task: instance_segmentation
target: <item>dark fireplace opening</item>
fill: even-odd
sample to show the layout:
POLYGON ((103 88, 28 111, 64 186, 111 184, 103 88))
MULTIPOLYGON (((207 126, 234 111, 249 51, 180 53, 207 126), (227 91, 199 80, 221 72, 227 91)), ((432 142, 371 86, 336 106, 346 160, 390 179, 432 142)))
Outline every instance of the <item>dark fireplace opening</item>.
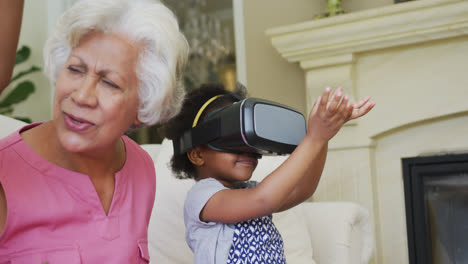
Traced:
POLYGON ((402 159, 407 226, 409 262, 411 264, 468 264, 468 154, 450 154, 452 155, 428 156, 402 159))

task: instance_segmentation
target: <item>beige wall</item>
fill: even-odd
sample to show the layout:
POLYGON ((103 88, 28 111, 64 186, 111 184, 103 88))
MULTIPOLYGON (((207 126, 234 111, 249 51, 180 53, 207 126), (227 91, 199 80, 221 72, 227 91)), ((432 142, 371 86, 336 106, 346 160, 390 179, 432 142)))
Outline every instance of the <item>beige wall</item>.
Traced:
POLYGON ((344 8, 346 12, 355 12, 368 9, 376 8, 384 6, 393 4, 395 0, 342 0, 342 3, 344 8))
POLYGON ((304 75, 302 69, 297 65, 292 65, 285 60, 276 52, 271 44, 269 39, 265 34, 265 30, 272 27, 299 22, 311 19, 313 15, 317 13, 325 7, 325 2, 306 0, 292 0, 288 1, 280 0, 256 0, 254 1, 244 1, 244 23, 245 39, 247 82, 250 95, 280 102, 296 108, 303 113, 306 109, 304 75))
MULTIPOLYGON (((47 5, 45 5, 44 1, 30 0, 26 0, 23 17, 22 26, 19 43, 19 47, 26 45, 31 48, 31 56, 29 60, 15 68, 15 73, 22 70, 29 68, 33 65, 43 68, 43 58, 42 53, 43 45, 46 39, 47 33, 47 5)), ((50 102, 50 94, 51 92, 49 83, 45 75, 40 72, 37 72, 19 80, 30 80, 36 85, 36 91, 24 102, 15 107, 14 115, 30 117, 34 121, 50 120, 51 111, 50 102)), ((8 89, 3 96, 7 95, 8 89)))
MULTIPOLYGON (((43 50, 44 44, 50 32, 55 26, 58 17, 67 7, 71 5, 74 0, 25 0, 21 31, 18 48, 25 44, 31 48, 31 55, 29 59, 15 68, 14 73, 28 69, 33 65, 37 66, 43 69, 43 50)), ((20 79, 19 82, 26 80, 30 80, 36 85, 36 91, 25 101, 15 107, 14 116, 23 116, 31 118, 33 122, 43 121, 51 119, 52 115, 52 99, 53 89, 46 76, 41 72, 37 72, 20 79)), ((1 96, 6 96, 13 87, 9 87, 1 96)))
MULTIPOLYGON (((273 47, 268 36, 265 35, 265 30, 269 28, 297 23, 309 20, 326 8, 326 0, 265 0, 245 1, 243 3, 247 79, 248 89, 251 96, 258 97, 281 102, 287 105, 294 107, 304 113, 308 112, 306 104, 304 71, 300 68, 298 64, 291 64, 281 57, 273 47)), ((352 12, 392 4, 393 0, 343 0, 343 5, 346 11, 352 12)))

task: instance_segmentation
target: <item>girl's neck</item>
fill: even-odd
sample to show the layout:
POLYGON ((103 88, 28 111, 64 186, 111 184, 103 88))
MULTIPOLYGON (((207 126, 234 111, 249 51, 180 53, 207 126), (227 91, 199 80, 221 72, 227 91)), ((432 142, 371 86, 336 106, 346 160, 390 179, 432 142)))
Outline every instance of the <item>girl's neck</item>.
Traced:
POLYGON ((214 177, 205 177, 199 176, 196 178, 195 179, 197 182, 206 179, 210 179, 210 178, 215 180, 222 184, 225 187, 231 189, 236 189, 240 186, 241 186, 246 182, 242 181, 236 182, 225 181, 218 179, 214 177))

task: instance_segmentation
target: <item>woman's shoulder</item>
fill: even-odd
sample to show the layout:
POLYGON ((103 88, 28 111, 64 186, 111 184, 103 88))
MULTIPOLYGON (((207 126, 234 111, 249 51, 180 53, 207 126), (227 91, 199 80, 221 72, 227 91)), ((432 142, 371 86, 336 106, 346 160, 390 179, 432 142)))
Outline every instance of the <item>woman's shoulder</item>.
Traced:
POLYGON ((21 141, 21 137, 19 135, 18 131, 15 132, 1 139, 0 140, 0 152, 2 152, 6 149, 7 149, 11 146, 19 141, 21 141))
POLYGON ((18 142, 23 141, 23 139, 20 134, 21 133, 37 126, 41 124, 41 123, 26 124, 22 123, 23 124, 18 124, 18 128, 12 132, 11 131, 4 137, 0 139, 0 151, 4 150, 18 142), (20 126, 23 125, 22 127, 20 126))
POLYGON ((132 139, 125 135, 124 135, 121 137, 124 143, 126 153, 129 155, 136 155, 150 158, 149 154, 136 142, 132 140, 132 139))
POLYGON ((125 146, 126 158, 126 166, 135 167, 141 169, 145 169, 153 171, 155 170, 154 166, 154 162, 149 154, 139 145, 135 141, 124 135, 122 137, 125 146))

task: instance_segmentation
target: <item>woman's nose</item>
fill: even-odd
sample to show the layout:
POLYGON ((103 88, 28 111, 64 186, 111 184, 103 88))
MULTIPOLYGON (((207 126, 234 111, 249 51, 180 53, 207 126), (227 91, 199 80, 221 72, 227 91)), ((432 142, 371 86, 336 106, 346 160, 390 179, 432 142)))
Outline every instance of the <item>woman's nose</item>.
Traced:
POLYGON ((87 75, 73 92, 71 96, 72 100, 78 105, 92 108, 96 106, 98 102, 97 91, 96 89, 99 78, 88 76, 87 75))

